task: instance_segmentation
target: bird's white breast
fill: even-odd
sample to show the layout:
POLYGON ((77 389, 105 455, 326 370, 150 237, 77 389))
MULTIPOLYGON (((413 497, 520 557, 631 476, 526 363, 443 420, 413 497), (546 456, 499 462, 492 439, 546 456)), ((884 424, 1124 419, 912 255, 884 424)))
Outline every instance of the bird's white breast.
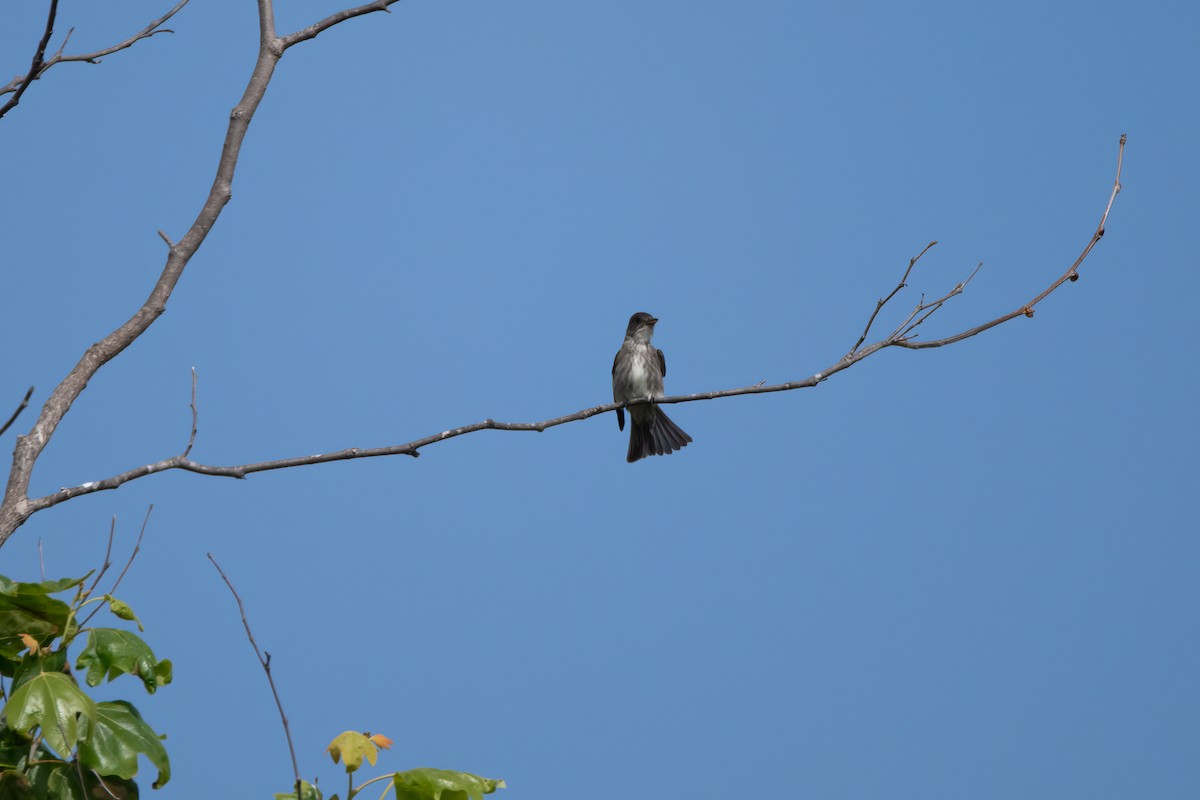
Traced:
POLYGON ((634 358, 630 374, 630 396, 635 398, 649 396, 651 392, 650 375, 642 358, 634 358))

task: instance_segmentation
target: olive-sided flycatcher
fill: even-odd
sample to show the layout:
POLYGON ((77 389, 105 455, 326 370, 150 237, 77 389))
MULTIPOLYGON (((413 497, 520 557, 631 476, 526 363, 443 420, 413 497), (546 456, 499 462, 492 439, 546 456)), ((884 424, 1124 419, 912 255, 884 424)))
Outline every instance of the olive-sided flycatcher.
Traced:
MULTIPOLYGON (((615 356, 612 373, 614 401, 623 402, 664 396, 665 358, 662 351, 652 346, 651 341, 657 319, 644 312, 637 312, 630 318, 623 344, 615 356)), ((630 463, 651 455, 667 455, 687 445, 693 439, 680 428, 654 402, 629 406, 631 421, 631 432, 627 459, 630 463)), ((619 429, 623 431, 625 422, 624 409, 618 408, 617 413, 619 429)))

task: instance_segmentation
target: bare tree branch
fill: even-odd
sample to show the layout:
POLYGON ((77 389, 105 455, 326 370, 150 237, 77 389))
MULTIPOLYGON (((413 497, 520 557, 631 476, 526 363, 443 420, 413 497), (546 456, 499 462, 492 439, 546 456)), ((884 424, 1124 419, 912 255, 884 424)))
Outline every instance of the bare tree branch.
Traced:
MULTIPOLYGON (((122 42, 93 52, 73 55, 63 55, 63 51, 74 29, 70 30, 58 50, 51 58, 41 61, 36 58, 28 74, 16 77, 6 85, 0 87, 0 94, 17 93, 0 111, 0 117, 11 107, 16 105, 20 96, 33 81, 39 79, 45 72, 56 64, 71 62, 100 63, 100 58, 130 47, 140 40, 149 38, 158 33, 173 33, 172 30, 159 27, 186 5, 190 0, 180 0, 173 8, 161 17, 153 21, 140 31, 122 42)), ((47 27, 47 35, 39 52, 43 56, 52 28, 52 24, 47 27)), ((52 15, 55 4, 57 0, 52 3, 52 15)))
POLYGON ((0 435, 3 435, 15 421, 28 405, 35 388, 31 385, 16 410, 11 415, 7 421, 0 427, 0 435))
POLYGON ((15 88, 11 90, 13 95, 0 109, 0 117, 4 116, 7 112, 18 105, 22 96, 43 68, 45 51, 52 35, 57 12, 57 0, 51 0, 47 21, 43 35, 35 52, 29 73, 21 78, 14 79, 15 88))
POLYGON ((88 597, 92 595, 103 577, 112 566, 111 556, 115 535, 115 528, 117 521, 117 517, 114 513, 110 521, 110 529, 107 539, 106 552, 101 565, 91 585, 85 593, 88 597))
POLYGON ((191 372, 192 381, 191 388, 191 400, 190 407, 192 414, 192 425, 188 443, 182 455, 185 458, 189 455, 194 445, 198 428, 198 409, 196 400, 197 388, 197 375, 195 367, 192 367, 191 372))
POLYGON ((376 1, 335 13, 314 24, 282 38, 283 47, 286 48, 303 41, 315 38, 318 34, 335 25, 351 18, 379 11, 390 12, 388 7, 399 0, 377 0, 376 1))
MULTIPOLYGON (((140 547, 154 506, 150 504, 147 510, 134 547, 129 556, 124 567, 110 588, 108 594, 114 594, 140 551, 140 547)), ((112 546, 115 532, 116 516, 114 515, 110 529, 105 557, 101 568, 91 586, 85 593, 89 596, 94 592, 101 579, 112 565, 111 558, 112 546)), ((97 604, 86 618, 79 623, 79 627, 85 627, 98 612, 102 606, 97 604)))
POLYGON ((249 625, 242 600, 232 583, 220 567, 211 552, 206 555, 212 563, 234 596, 249 641, 266 675, 280 715, 285 734, 294 772, 294 778, 297 799, 301 797, 301 778, 290 730, 288 718, 284 710, 279 693, 273 679, 270 663, 271 657, 269 652, 260 651, 249 625))
POLYGON ((125 565, 110 589, 109 593, 115 593, 139 552, 150 517, 154 507, 152 502, 148 507, 140 529, 135 545, 128 558, 125 565))
POLYGON ((186 266, 202 244, 232 196, 232 184, 241 148, 251 120, 261 101, 283 52, 292 44, 312 38, 322 31, 346 19, 386 8, 393 0, 383 0, 336 14, 284 40, 275 35, 273 0, 258 0, 260 39, 258 56, 242 98, 232 109, 214 180, 204 204, 191 226, 178 242, 170 246, 163 270, 145 302, 129 320, 87 349, 80 360, 48 397, 29 434, 18 437, 13 456, 13 464, 0 506, 0 547, 37 509, 28 496, 28 488, 34 466, 61 421, 93 376, 147 330, 165 310, 166 305, 186 266))
MULTIPOLYGON (((338 461, 398 455, 419 456, 420 449, 449 439, 483 430, 518 431, 541 431, 626 407, 649 402, 610 403, 582 409, 573 413, 537 422, 500 422, 490 419, 433 434, 402 444, 373 448, 350 448, 334 452, 229 466, 203 464, 188 458, 196 429, 196 415, 193 395, 193 429, 187 450, 181 455, 138 467, 108 478, 68 488, 27 502, 30 514, 82 495, 113 489, 131 481, 155 473, 176 469, 207 475, 242 478, 254 473, 338 461)), ((948 301, 962 292, 983 265, 978 265, 972 273, 943 296, 927 302, 923 297, 916 307, 888 336, 865 347, 860 346, 880 310, 903 288, 916 262, 934 243, 929 244, 910 263, 896 288, 876 305, 863 336, 847 354, 824 370, 804 379, 773 385, 762 383, 744 387, 660 398, 654 401, 660 404, 672 404, 815 387, 822 382, 885 348, 895 346, 912 349, 940 346, 962 340, 1021 315, 1073 276, 1094 245, 1103 235, 1104 225, 1120 187, 1120 173, 1126 136, 1120 138, 1116 175, 1112 192, 1095 235, 1066 273, 1021 309, 951 337, 923 343, 912 342, 915 330, 948 301)))
POLYGON ((857 341, 848 352, 852 355, 865 340, 878 314, 882 309, 899 291, 907 286, 907 280, 915 265, 925 253, 938 244, 936 241, 932 241, 916 256, 910 259, 908 267, 897 285, 887 297, 879 299, 875 308, 869 318, 864 330, 857 341))
POLYGON ((969 276, 946 294, 935 300, 926 303, 923 294, 917 306, 893 333, 893 337, 897 339, 897 344, 910 340, 915 335, 914 331, 919 326, 930 316, 942 307, 946 301, 963 292, 966 286, 984 266, 981 261, 969 276))
POLYGON ((1119 141, 1116 175, 1110 197, 1096 229, 1091 239, 1074 262, 1063 275, 1023 306, 1007 314, 957 334, 937 340, 920 342, 906 341, 896 341, 896 345, 912 349, 919 349, 945 346, 968 338, 1019 316, 1033 317, 1035 306, 1066 282, 1078 280, 1078 269, 1093 248, 1104 237, 1107 219, 1117 196, 1121 189, 1120 183, 1123 160, 1123 152, 1127 137, 1123 133, 1119 141))

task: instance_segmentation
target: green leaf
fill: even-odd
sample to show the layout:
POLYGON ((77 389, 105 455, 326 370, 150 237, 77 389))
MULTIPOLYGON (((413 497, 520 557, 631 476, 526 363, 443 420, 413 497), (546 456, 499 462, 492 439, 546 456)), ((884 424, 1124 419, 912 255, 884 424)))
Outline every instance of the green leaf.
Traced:
POLYGON ((0 593, 10 594, 16 591, 15 587, 35 587, 43 593, 54 594, 79 585, 96 571, 92 570, 80 578, 65 578, 37 583, 23 583, 15 582, 4 576, 0 576, 0 593))
POLYGON ((335 764, 342 760, 347 773, 352 773, 359 769, 364 759, 374 766, 376 762, 378 751, 375 744, 370 740, 366 734, 354 731, 346 731, 334 738, 327 748, 335 764))
POLYGON ((8 744, 0 745, 0 771, 17 769, 28 756, 29 747, 28 742, 24 742, 20 745, 8 744))
POLYGON ((96 715, 96 703, 80 690, 68 676, 57 672, 44 672, 33 677, 13 692, 4 710, 9 726, 17 731, 28 734, 36 727, 40 727, 45 743, 64 758, 69 757, 78 739, 78 717, 82 715, 94 722, 96 715))
POLYGON ((23 633, 28 634, 41 641, 60 635, 66 629, 71 612, 69 604, 48 595, 79 584, 83 579, 65 579, 40 583, 18 583, 0 575, 0 655, 13 660, 26 648, 18 636, 23 633))
POLYGON ((7 677, 12 677, 15 673, 21 662, 21 658, 10 658, 0 653, 0 675, 7 677))
POLYGON ((418 768, 404 772, 398 772, 393 775, 393 783, 397 800, 469 800, 480 800, 484 794, 489 794, 500 788, 505 788, 505 781, 484 778, 472 774, 429 768, 418 768))
POLYGON ((80 790, 78 776, 72 764, 61 762, 34 765, 28 772, 27 776, 32 785, 32 794, 27 797, 50 800, 87 800, 86 795, 80 790))
POLYGON ((147 691, 153 694, 159 686, 169 684, 172 679, 172 666, 169 660, 157 661, 149 646, 136 634, 130 631, 107 628, 97 628, 89 631, 87 644, 79 656, 76 669, 87 669, 86 682, 88 686, 95 687, 105 680, 110 681, 123 674, 131 674, 141 678, 147 691))
POLYGON ((84 789, 79 784, 80 769, 76 764, 57 762, 35 764, 26 774, 33 787, 33 794, 24 796, 41 800, 136 800, 139 794, 137 785, 132 781, 111 776, 103 777, 87 770, 83 771, 84 789))
POLYGON ((98 702, 94 724, 87 722, 81 726, 79 749, 79 757, 82 764, 105 776, 114 776, 130 780, 138 773, 138 754, 143 755, 160 770, 152 787, 160 788, 170 780, 169 758, 160 737, 142 718, 134 706, 124 701, 98 702))
POLYGON ((37 656, 27 655, 20 660, 14 673, 12 691, 16 690, 31 680, 44 673, 66 673, 66 650, 48 652, 43 652, 37 656))
MULTIPOLYGON (((301 796, 300 800, 322 800, 322 794, 319 788, 303 780, 301 782, 301 796)), ((295 791, 288 793, 274 793, 275 800, 296 800, 297 796, 295 791)))

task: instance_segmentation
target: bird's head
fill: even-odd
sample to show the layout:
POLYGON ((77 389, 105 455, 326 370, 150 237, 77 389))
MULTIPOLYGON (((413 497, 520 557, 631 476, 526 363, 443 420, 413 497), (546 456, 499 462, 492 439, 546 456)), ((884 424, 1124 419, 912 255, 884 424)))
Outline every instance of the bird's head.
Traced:
POLYGON ((641 342, 649 342, 653 334, 655 325, 658 319, 645 312, 637 312, 631 316, 628 325, 626 334, 627 338, 632 338, 641 342))

